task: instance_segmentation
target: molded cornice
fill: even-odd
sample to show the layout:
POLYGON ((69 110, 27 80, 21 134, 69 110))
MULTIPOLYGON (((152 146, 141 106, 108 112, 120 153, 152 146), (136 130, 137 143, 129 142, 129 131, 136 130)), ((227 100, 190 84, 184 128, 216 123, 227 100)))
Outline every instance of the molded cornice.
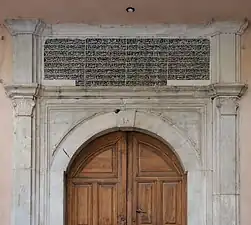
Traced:
POLYGON ((220 96, 225 96, 236 97, 241 98, 247 90, 247 84, 235 83, 233 84, 213 84, 206 86, 192 85, 194 86, 173 86, 173 85, 162 87, 120 87, 90 88, 71 86, 40 86, 36 84, 28 85, 9 85, 5 86, 6 94, 11 98, 18 98, 22 97, 24 98, 35 97, 58 98, 125 98, 131 98, 135 97, 140 98, 152 97, 159 98, 198 98, 196 97, 205 98, 214 98, 220 96))
POLYGON ((93 36, 141 36, 182 37, 186 37, 213 36, 217 34, 234 34, 241 35, 245 31, 248 26, 248 20, 238 21, 232 21, 222 22, 212 21, 206 24, 168 24, 146 25, 112 25, 114 24, 106 25, 71 24, 47 24, 39 19, 5 19, 5 24, 8 29, 12 35, 25 34, 30 34, 41 35, 46 27, 46 34, 50 36, 93 36))

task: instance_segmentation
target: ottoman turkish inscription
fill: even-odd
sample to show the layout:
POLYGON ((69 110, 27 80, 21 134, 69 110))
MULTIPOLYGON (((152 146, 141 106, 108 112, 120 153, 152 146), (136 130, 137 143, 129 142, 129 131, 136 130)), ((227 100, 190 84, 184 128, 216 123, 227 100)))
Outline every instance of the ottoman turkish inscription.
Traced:
POLYGON ((46 39, 44 47, 44 80, 75 80, 76 86, 84 86, 88 87, 93 86, 164 86, 168 84, 168 80, 210 80, 210 41, 207 39, 181 39, 159 38, 97 38, 75 39, 63 38, 61 39, 46 39))

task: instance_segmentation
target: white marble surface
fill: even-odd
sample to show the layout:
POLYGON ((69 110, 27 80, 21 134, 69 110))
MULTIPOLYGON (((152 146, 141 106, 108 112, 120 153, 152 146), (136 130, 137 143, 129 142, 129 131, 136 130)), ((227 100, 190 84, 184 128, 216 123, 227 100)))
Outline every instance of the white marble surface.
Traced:
POLYGON ((239 39, 247 24, 232 22, 213 23, 206 26, 170 25, 164 25, 152 27, 115 27, 104 26, 98 27, 75 25, 47 25, 38 20, 13 20, 7 21, 7 25, 12 33, 14 46, 13 59, 13 84, 5 87, 8 95, 13 101, 14 111, 14 135, 13 164, 14 179, 12 213, 12 225, 64 225, 64 190, 63 175, 73 155, 89 140, 107 132, 120 129, 139 130, 151 134, 166 143, 175 151, 188 174, 188 225, 239 225, 239 167, 238 126, 238 100, 247 88, 239 83, 240 57, 240 48, 239 39), (208 37, 211 41, 211 80, 206 82, 177 82, 163 88, 134 88, 86 89, 82 87, 74 87, 70 82, 61 82, 43 83, 42 69, 42 43, 48 36, 53 37, 61 36, 76 37, 89 34, 94 35, 143 35, 165 36, 208 37), (121 111, 115 113, 116 108, 121 111))

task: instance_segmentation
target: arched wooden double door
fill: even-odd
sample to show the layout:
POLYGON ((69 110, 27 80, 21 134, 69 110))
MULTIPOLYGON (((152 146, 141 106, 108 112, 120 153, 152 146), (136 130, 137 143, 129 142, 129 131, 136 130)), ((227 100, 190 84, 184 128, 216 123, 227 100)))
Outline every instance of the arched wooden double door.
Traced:
POLYGON ((76 156, 67 173, 67 201, 66 220, 68 225, 151 225, 186 225, 186 177, 176 157, 170 149, 164 144, 158 140, 150 136, 136 132, 115 132, 104 136, 100 137, 92 142, 76 156))

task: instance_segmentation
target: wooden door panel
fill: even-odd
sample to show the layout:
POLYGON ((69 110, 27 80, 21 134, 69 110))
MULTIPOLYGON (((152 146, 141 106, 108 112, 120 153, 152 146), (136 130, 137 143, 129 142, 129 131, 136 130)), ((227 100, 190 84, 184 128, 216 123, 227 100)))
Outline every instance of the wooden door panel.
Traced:
POLYGON ((86 165, 84 163, 83 167, 80 167, 78 173, 78 177, 100 178, 103 177, 107 178, 110 177, 118 177, 118 166, 117 168, 118 162, 118 154, 117 150, 118 148, 117 143, 104 147, 106 148, 99 150, 98 154, 94 154, 91 159, 86 165))
POLYGON ((164 161, 164 159, 155 152, 157 150, 152 146, 148 145, 144 143, 138 143, 138 170, 139 176, 145 176, 150 175, 155 173, 155 175, 161 175, 164 173, 168 172, 172 172, 172 168, 164 161))
POLYGON ((74 185, 73 190, 74 195, 74 199, 75 199, 72 211, 76 213, 73 215, 75 222, 74 224, 79 225, 96 225, 100 224, 105 225, 117 225, 117 217, 118 207, 117 200, 118 196, 117 189, 117 184, 100 184, 94 183, 91 185, 74 185))
POLYGON ((153 137, 135 132, 114 132, 103 136, 91 142, 79 156, 75 158, 67 174, 67 225, 185 225, 186 200, 184 172, 175 155, 166 145, 153 137))
POLYGON ((75 215, 73 215, 75 218, 75 224, 78 225, 91 225, 92 223, 92 210, 89 209, 93 208, 92 194, 93 190, 92 185, 75 185, 74 188, 74 194, 75 202, 73 210, 75 213, 75 215))
POLYGON ((116 184, 98 184, 97 192, 97 202, 98 206, 96 211, 94 217, 98 218, 98 224, 103 225, 116 225, 117 223, 117 206, 118 208, 117 199, 118 197, 116 184))
POLYGON ((114 156, 116 152, 116 147, 112 146, 109 146, 109 147, 105 149, 97 155, 83 168, 82 173, 87 174, 91 176, 93 176, 92 172, 93 173, 112 173, 114 170, 114 164, 116 159, 116 155, 114 158, 114 156), (90 173, 92 174, 89 174, 90 173))
POLYGON ((129 158, 128 167, 132 167, 132 174, 129 178, 132 189, 132 199, 137 199, 137 201, 133 201, 127 206, 132 208, 132 221, 136 220, 136 225, 143 225, 147 224, 160 225, 184 225, 184 206, 182 209, 182 205, 184 202, 184 196, 181 183, 183 181, 182 176, 184 176, 180 173, 181 169, 177 167, 176 156, 165 146, 157 140, 149 136, 136 133, 131 133, 129 137, 129 157, 131 154, 131 163, 129 158), (167 155, 162 153, 166 151, 167 155))
POLYGON ((137 224, 155 224, 156 212, 156 198, 155 194, 156 190, 156 184, 154 183, 137 183, 138 188, 137 189, 137 195, 136 214, 137 224))
POLYGON ((181 187, 180 182, 163 182, 162 185, 162 196, 163 196, 162 200, 163 210, 162 209, 163 215, 163 224, 181 224, 181 198, 181 187))
POLYGON ((126 218, 126 179, 127 171, 126 138, 125 133, 118 132, 103 136, 92 142, 86 147, 86 153, 85 157, 81 158, 81 153, 72 164, 71 170, 69 170, 67 180, 67 198, 68 202, 67 209, 67 225, 117 225, 119 220, 120 225, 122 219, 126 218))

